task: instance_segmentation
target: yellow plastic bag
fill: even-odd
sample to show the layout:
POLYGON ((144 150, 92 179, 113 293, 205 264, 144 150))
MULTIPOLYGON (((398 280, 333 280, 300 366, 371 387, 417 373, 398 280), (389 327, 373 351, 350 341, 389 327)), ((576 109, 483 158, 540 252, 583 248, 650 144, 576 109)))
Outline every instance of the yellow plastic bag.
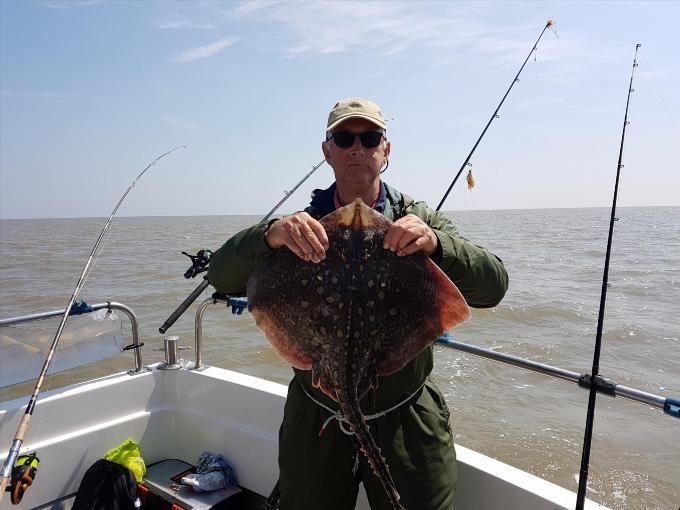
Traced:
POLYGON ((141 456, 141 452, 139 444, 131 438, 129 438, 117 447, 112 449, 105 454, 105 459, 122 465, 130 470, 134 475, 138 484, 143 481, 146 471, 145 462, 141 456))

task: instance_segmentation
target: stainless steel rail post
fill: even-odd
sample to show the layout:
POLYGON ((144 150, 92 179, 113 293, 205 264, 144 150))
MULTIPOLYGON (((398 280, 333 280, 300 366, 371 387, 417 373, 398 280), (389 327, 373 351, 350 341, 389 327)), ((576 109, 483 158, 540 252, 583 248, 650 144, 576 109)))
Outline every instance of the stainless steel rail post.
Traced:
POLYGON ((219 302, 215 299, 211 297, 206 299, 197 307, 195 322, 195 346, 196 356, 194 369, 200 369, 202 366, 202 331, 203 333, 202 322, 206 308, 210 305, 219 302))
POLYGON ((202 366, 202 348, 203 340, 202 336, 203 330, 202 323, 204 314, 207 307, 213 304, 222 303, 232 307, 232 312, 240 315, 247 306, 245 298, 231 298, 211 297, 206 299, 197 307, 195 322, 195 341, 196 359, 194 369, 200 369, 202 366))

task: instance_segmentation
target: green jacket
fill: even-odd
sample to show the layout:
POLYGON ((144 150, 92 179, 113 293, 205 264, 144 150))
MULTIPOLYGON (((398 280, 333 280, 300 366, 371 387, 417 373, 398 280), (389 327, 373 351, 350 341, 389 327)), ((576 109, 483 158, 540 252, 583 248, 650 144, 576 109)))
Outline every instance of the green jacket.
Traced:
MULTIPOLYGON (((470 306, 477 308, 486 308, 495 306, 501 301, 508 287, 508 276, 501 260, 487 250, 467 240, 459 235, 457 229, 449 219, 429 208, 425 202, 418 202, 386 184, 387 199, 383 213, 388 219, 393 221, 409 214, 413 214, 425 221, 436 234, 441 247, 431 258, 442 269, 457 286, 470 306)), ((213 255, 208 272, 208 280, 220 292, 234 296, 245 295, 247 281, 257 265, 272 251, 265 242, 263 235, 268 223, 261 223, 237 233, 231 238, 213 255)), ((311 205, 304 210, 317 220, 329 213, 311 205)), ((315 190, 313 197, 328 190, 315 190)))
MULTIPOLYGON (((385 184, 386 195, 383 214, 393 221, 411 213, 425 221, 435 233, 439 241, 438 250, 430 257, 449 277, 459 289, 471 307, 480 308, 493 307, 501 301, 508 287, 508 276, 501 260, 487 250, 460 236, 457 229, 449 219, 428 207, 425 202, 417 202, 412 198, 385 184)), ((231 295, 244 295, 248 279, 258 264, 272 251, 265 242, 263 234, 269 224, 261 223, 238 233, 231 238, 213 255, 208 272, 208 280, 219 292, 231 295)), ((433 367, 432 348, 428 348, 400 371, 381 379, 379 388, 372 397, 370 403, 362 403, 364 413, 368 414, 390 406, 412 393, 425 379, 433 367)), ((334 185, 326 190, 315 190, 311 205, 304 210, 317 220, 333 211, 327 196, 335 190, 334 185)), ((297 376, 315 397, 331 406, 336 404, 311 386, 311 371, 295 370, 297 376)))

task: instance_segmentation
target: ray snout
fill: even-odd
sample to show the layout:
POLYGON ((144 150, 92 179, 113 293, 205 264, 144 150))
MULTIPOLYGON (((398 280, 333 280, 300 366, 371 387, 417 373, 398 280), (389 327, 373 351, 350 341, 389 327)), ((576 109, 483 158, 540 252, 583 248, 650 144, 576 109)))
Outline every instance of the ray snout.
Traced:
POLYGON ((354 210, 352 225, 352 229, 356 231, 361 230, 369 226, 371 209, 360 199, 362 198, 358 198, 350 205, 354 210))
POLYGON ((323 219, 322 223, 328 227, 336 228, 341 227, 350 228, 355 231, 374 228, 378 228, 385 219, 382 215, 366 205, 361 198, 357 198, 351 203, 332 212, 323 219))

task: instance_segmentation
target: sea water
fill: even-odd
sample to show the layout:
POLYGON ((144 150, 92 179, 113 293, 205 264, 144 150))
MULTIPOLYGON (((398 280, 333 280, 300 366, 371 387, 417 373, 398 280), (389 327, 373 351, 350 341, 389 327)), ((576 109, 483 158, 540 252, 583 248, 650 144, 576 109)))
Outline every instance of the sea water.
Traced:
MULTIPOLYGON (((591 371, 610 211, 606 208, 448 212, 464 237, 493 251, 503 260, 510 276, 510 288, 503 302, 494 309, 474 310, 472 319, 452 332, 454 339, 583 373, 591 371)), ((434 373, 452 411, 451 423, 456 442, 576 491, 588 394, 576 385, 437 346, 434 373)), ((620 208, 614 236, 599 374, 625 385, 666 397, 680 397, 680 207, 620 208)), ((140 318, 144 363, 160 360, 161 355, 151 349, 163 343, 157 328, 201 280, 181 277, 191 263, 180 251, 193 253, 202 248, 215 250, 234 233, 260 220, 254 216, 214 216, 206 217, 123 217, 106 243, 80 296, 91 303, 117 300, 131 306, 140 318)), ((680 421, 648 406, 600 395, 597 402, 589 481, 589 497, 614 509, 678 509, 680 500, 680 421)), ((65 306, 105 219, 70 219, 0 220, 0 317, 6 317, 60 308, 65 306)), ((207 363, 287 384, 293 372, 278 357, 246 312, 238 317, 222 306, 209 308, 204 321, 204 359, 207 363)), ((131 355, 127 355, 49 378, 45 390, 132 367, 131 355)), ((194 304, 169 332, 180 335, 184 345, 193 345, 194 304)), ((0 401, 31 392, 31 383, 0 390, 0 401)), ((193 358, 193 351, 183 351, 183 358, 193 358)))

